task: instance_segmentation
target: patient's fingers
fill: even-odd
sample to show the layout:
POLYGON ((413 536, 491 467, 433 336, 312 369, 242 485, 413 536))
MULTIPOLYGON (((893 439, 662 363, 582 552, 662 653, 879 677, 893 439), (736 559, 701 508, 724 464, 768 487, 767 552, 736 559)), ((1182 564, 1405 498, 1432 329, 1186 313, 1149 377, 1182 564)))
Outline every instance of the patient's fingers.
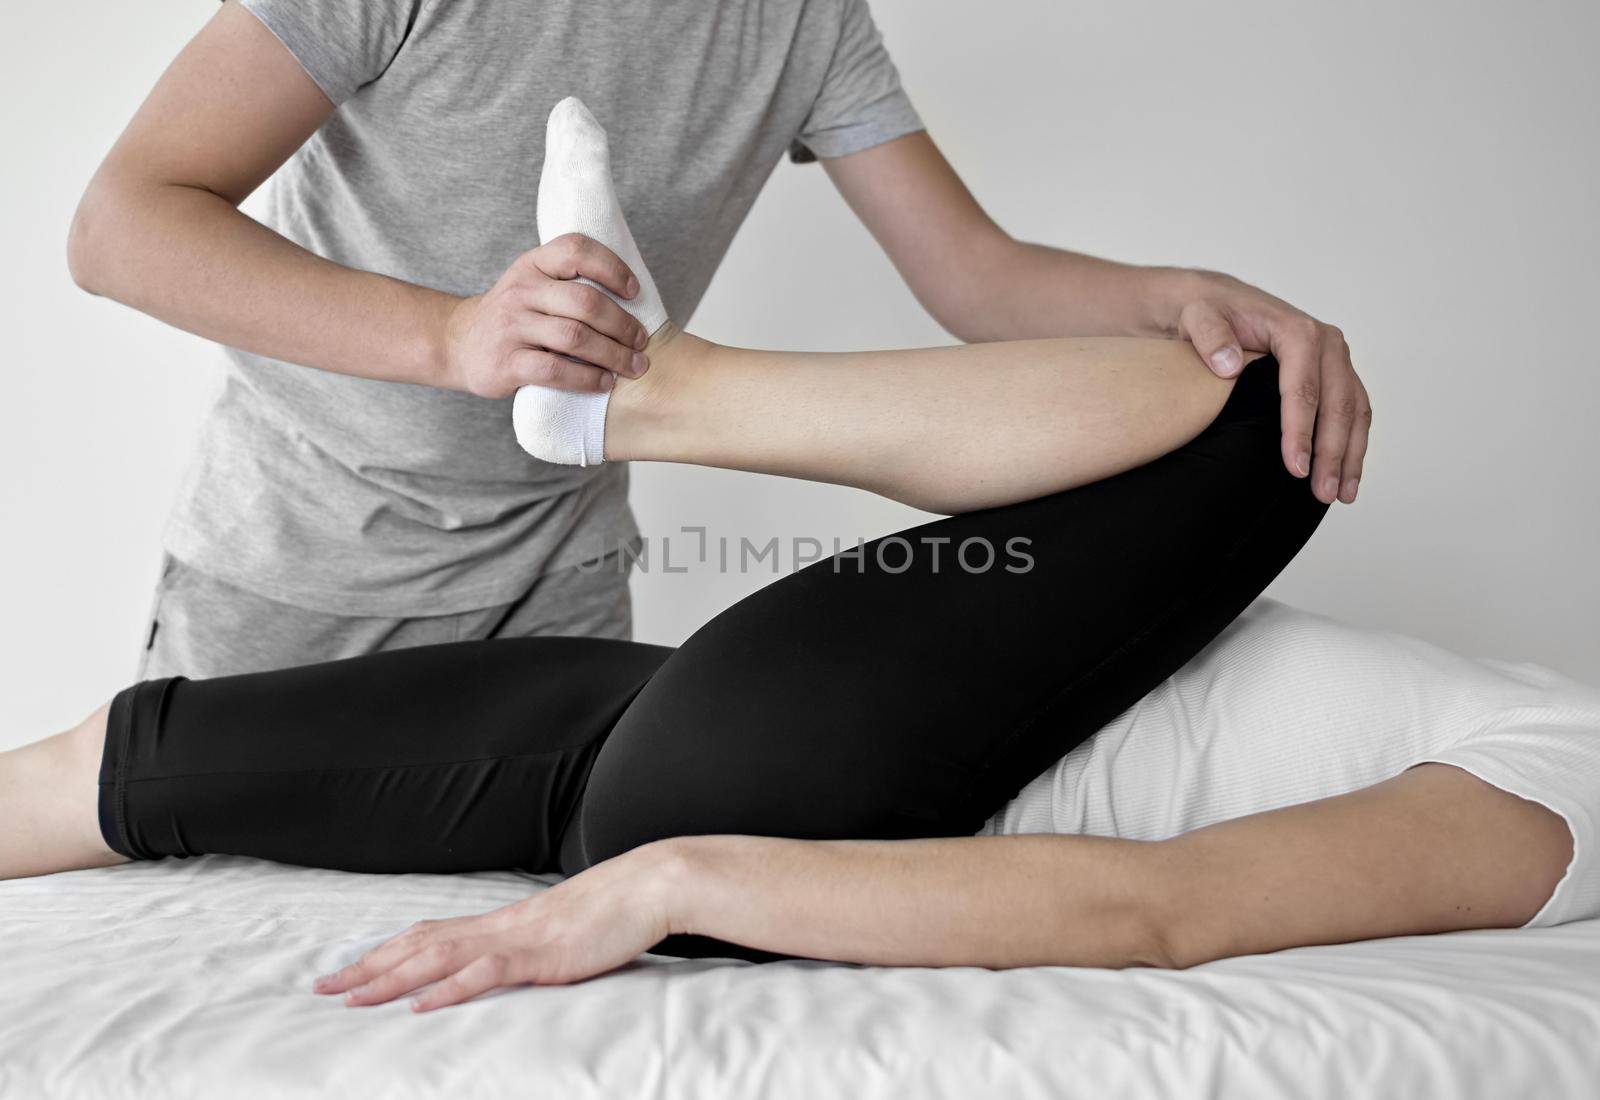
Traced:
POLYGON ((313 984, 313 991, 322 994, 338 994, 363 984, 415 954, 432 939, 448 929, 458 936, 478 917, 437 921, 420 921, 364 954, 355 962, 333 973, 318 977, 313 984))
POLYGON ((320 976, 313 982, 313 991, 322 994, 334 994, 341 993, 364 983, 416 951, 420 944, 418 933, 413 929, 395 937, 386 943, 362 956, 357 962, 350 964, 331 974, 320 976))
POLYGON ((345 991, 368 980, 369 976, 361 960, 330 974, 319 976, 313 983, 313 991, 320 994, 337 994, 345 991))
POLYGON ((423 1012, 464 1002, 500 986, 519 982, 514 962, 507 955, 491 954, 480 957, 450 976, 418 994, 411 1001, 412 1011, 423 1012))
POLYGON ((479 955, 482 949, 450 939, 438 939, 429 943, 402 961, 363 984, 356 986, 345 996, 348 1005, 371 1005, 385 1003, 452 974, 467 960, 479 955))

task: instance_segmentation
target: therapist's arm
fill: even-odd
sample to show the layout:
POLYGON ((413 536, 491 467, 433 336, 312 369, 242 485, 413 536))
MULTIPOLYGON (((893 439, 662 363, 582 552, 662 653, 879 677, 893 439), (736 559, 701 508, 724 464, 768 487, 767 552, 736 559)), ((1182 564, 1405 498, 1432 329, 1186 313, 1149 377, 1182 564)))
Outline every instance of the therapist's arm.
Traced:
POLYGON ((1236 376, 1251 352, 1274 354, 1281 364, 1283 459, 1291 473, 1310 477, 1313 493, 1325 503, 1354 501, 1363 473, 1372 402, 1354 367, 1343 333, 1272 295, 1226 274, 1176 267, 1130 265, 1015 239, 992 222, 927 133, 915 133, 857 153, 822 161, 838 190, 883 248, 924 307, 952 334, 967 342, 1079 336, 1143 336, 1187 339, 1220 377, 1236 376))
POLYGON ((198 335, 266 356, 338 373, 454 389, 498 398, 527 383, 588 390, 608 388, 614 371, 635 376, 645 365, 637 355, 648 334, 606 295, 571 280, 584 275, 626 297, 637 291, 630 271, 612 252, 585 238, 563 238, 524 254, 485 294, 461 297, 333 263, 304 249, 239 211, 238 206, 315 132, 335 108, 280 41, 246 9, 226 2, 160 78, 86 188, 70 232, 67 262, 78 285, 198 335))

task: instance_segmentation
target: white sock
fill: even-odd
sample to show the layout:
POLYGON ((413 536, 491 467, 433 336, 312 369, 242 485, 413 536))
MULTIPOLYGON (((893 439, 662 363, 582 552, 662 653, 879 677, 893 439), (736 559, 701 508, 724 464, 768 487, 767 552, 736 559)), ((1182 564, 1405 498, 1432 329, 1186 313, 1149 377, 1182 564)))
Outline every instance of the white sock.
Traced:
MULTIPOLYGON (((549 115, 537 211, 538 227, 542 244, 567 233, 580 233, 605 245, 627 264, 639 282, 639 293, 631 300, 623 300, 598 286, 653 334, 669 319, 659 294, 628 227, 617 198, 610 171, 608 142, 605 132, 581 101, 571 96, 558 103, 549 115)), ((579 393, 538 386, 521 387, 513 402, 513 423, 518 442, 529 454, 551 463, 586 466, 604 461, 604 428, 610 393, 579 393)))

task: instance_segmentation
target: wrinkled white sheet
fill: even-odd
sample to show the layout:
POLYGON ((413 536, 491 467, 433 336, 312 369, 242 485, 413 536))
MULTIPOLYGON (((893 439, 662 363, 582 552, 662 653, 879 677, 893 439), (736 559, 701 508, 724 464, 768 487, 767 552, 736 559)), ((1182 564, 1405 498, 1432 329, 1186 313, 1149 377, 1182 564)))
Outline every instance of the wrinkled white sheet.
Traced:
POLYGON ((1600 1081, 1600 921, 1538 930, 1411 938, 1226 961, 1183 973, 1046 969, 1019 971, 871 969, 819 964, 649 960, 580 987, 519 989, 430 1016, 413 1016, 403 1004, 353 1011, 307 992, 311 977, 346 960, 353 943, 390 933, 417 919, 481 911, 526 895, 540 880, 510 873, 463 876, 366 876, 300 869, 237 858, 207 857, 0 883, 0 1097, 554 1096, 581 1097, 1052 1097, 1322 1096, 1593 1097, 1600 1081))

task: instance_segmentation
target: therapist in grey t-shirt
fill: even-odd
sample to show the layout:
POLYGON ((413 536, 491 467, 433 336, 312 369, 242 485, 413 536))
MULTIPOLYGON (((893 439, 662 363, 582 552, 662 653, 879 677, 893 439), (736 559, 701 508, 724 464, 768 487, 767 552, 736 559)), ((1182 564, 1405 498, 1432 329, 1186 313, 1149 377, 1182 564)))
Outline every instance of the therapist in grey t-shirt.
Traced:
POLYGON ((508 398, 524 383, 593 390, 648 368, 641 328, 621 310, 585 316, 562 284, 583 275, 628 297, 631 272, 601 245, 569 238, 536 248, 535 202, 547 110, 566 95, 580 95, 611 133, 621 203, 672 317, 687 321, 765 180, 787 151, 797 162, 818 159, 935 318, 965 341, 1075 335, 1162 334, 1189 338, 1221 375, 1239 370, 1244 349, 1276 352, 1286 381, 1284 460, 1325 501, 1354 499, 1365 442, 1365 395, 1339 333, 1264 292, 1218 273, 1121 265, 1013 240, 989 221, 924 132, 862 0, 228 0, 161 78, 91 182, 72 228, 68 258, 79 285, 223 344, 228 372, 171 516, 142 675, 207 676, 278 667, 436 641, 545 633, 627 636, 630 626, 624 550, 638 537, 626 498, 626 464, 558 468, 531 459, 514 442, 508 398), (237 207, 272 175, 262 222, 237 207))

